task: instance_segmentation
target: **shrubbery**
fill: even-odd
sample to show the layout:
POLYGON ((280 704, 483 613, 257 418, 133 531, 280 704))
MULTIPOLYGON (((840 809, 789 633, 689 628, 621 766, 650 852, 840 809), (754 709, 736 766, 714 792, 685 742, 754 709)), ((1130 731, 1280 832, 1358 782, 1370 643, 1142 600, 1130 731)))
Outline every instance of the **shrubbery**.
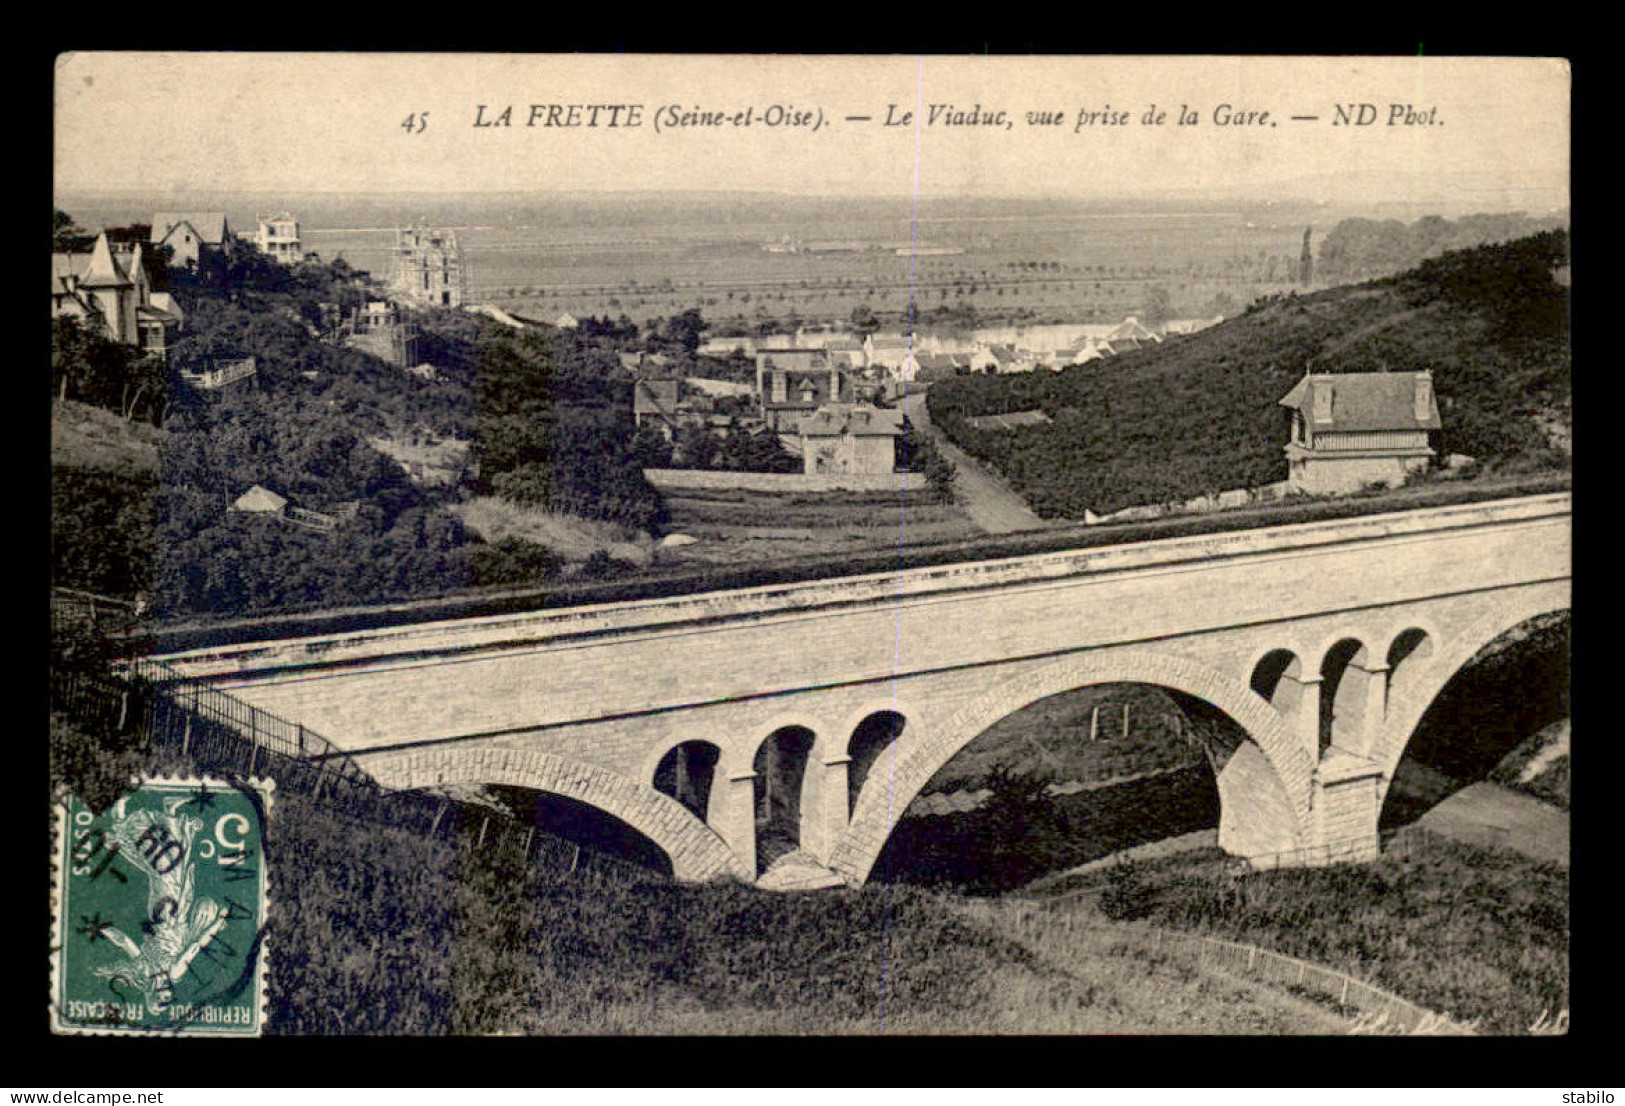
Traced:
POLYGON ((958 446, 994 465, 1041 516, 1081 518, 1086 509, 1102 515, 1130 505, 1183 500, 1224 490, 1262 485, 1285 479, 1286 412, 1277 403, 1306 371, 1432 370, 1444 425, 1436 443, 1440 454, 1465 453, 1487 463, 1563 468, 1567 460, 1549 448, 1535 416, 1565 406, 1571 391, 1567 288, 1553 279, 1552 268, 1566 259, 1567 235, 1555 232, 1505 245, 1447 254, 1407 273, 1357 286, 1286 298, 1193 336, 1052 373, 950 378, 927 393, 932 417, 958 446), (975 430, 967 421, 970 416, 1033 409, 1045 410, 1053 422, 1007 430, 975 430))

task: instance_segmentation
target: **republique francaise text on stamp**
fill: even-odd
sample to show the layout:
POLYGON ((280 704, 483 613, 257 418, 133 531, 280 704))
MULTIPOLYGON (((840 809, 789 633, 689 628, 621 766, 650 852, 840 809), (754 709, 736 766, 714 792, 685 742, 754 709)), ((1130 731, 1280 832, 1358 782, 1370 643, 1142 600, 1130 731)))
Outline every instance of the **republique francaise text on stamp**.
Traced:
POLYGON ((232 1037, 259 1036, 263 1027, 267 891, 264 834, 273 784, 265 780, 146 779, 99 815, 74 796, 60 802, 53 861, 57 867, 53 916, 52 1029, 59 1033, 232 1037))

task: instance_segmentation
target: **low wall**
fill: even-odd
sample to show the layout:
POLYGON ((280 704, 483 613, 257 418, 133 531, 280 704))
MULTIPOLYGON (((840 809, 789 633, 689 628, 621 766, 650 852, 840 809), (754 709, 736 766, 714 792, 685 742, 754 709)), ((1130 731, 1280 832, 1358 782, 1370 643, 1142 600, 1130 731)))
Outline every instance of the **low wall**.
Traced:
POLYGON ((760 473, 690 469, 644 469, 644 477, 658 489, 728 489, 767 492, 809 493, 841 491, 877 492, 927 490, 928 482, 921 473, 870 473, 848 474, 760 473))

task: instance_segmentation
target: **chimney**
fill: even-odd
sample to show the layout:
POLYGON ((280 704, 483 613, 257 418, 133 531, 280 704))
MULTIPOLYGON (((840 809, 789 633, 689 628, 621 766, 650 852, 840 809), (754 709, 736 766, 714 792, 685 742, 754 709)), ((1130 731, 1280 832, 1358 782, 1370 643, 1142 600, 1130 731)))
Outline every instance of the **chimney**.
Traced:
POLYGON ((1432 412, 1433 404, 1433 390, 1430 372, 1417 373, 1415 378, 1414 401, 1414 416, 1419 423, 1428 420, 1432 412))
POLYGON ((1317 423, 1331 423, 1333 416, 1334 389, 1329 382, 1323 382, 1317 386, 1312 385, 1313 407, 1313 421, 1317 423))

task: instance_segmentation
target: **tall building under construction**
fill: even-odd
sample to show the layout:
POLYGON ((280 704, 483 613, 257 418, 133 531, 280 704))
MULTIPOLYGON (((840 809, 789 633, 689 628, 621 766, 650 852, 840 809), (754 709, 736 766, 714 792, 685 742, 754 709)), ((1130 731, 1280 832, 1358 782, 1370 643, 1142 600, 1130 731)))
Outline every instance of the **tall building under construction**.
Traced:
POLYGON ((453 307, 461 307, 467 299, 467 272, 454 231, 431 228, 419 223, 408 227, 397 227, 390 283, 392 290, 399 295, 427 305, 453 307))

